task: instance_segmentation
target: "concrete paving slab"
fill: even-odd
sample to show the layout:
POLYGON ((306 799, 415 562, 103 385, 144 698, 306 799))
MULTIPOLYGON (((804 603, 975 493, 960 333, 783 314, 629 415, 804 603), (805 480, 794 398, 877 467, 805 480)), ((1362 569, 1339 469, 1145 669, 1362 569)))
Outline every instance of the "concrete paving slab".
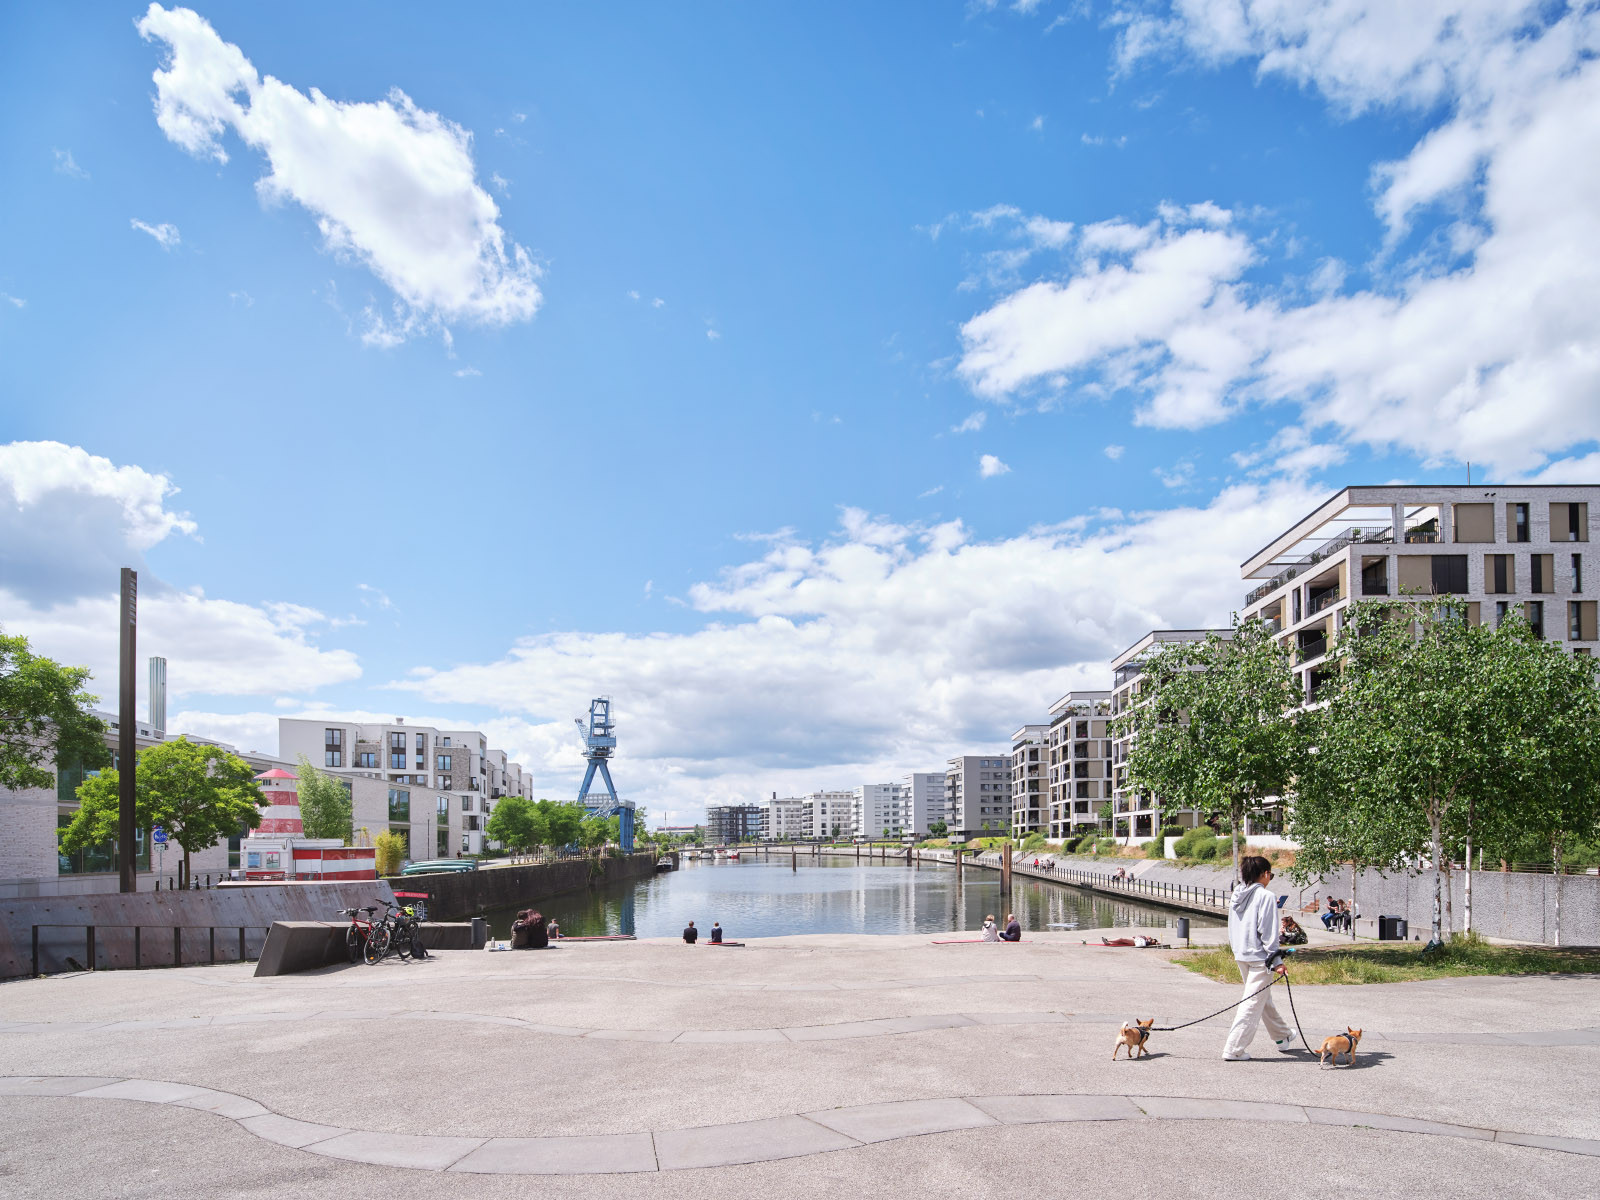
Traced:
POLYGON ((1516 1045, 1529 1046, 1563 1046, 1600 1045, 1600 1034, 1594 1031, 1581 1029, 1518 1033, 1512 1033, 1500 1035, 1503 1042, 1516 1045))
POLYGON ((10 1077, 0 1078, 0 1095, 11 1096, 65 1096, 96 1089, 118 1081, 114 1078, 86 1076, 64 1076, 60 1077, 10 1077))
POLYGON ((301 1148, 350 1132, 344 1128, 295 1120, 276 1113, 269 1112, 265 1114, 239 1120, 239 1125, 252 1133, 269 1141, 293 1148, 301 1148))
POLYGON ((1500 1130, 1496 1135, 1495 1140, 1502 1143, 1562 1151, 1569 1153, 1600 1157, 1600 1140, 1532 1134, 1514 1133, 1500 1130))
POLYGON ((1297 1105, 1258 1101, 1139 1096, 1129 1098, 1151 1117, 1164 1119, 1201 1120, 1219 1119, 1307 1124, 1308 1119, 1304 1109, 1297 1105))
POLYGON ((1067 1020, 1064 1014, 1057 1012, 993 1012, 989 1013, 971 1013, 961 1014, 970 1022, 982 1025, 1005 1025, 1061 1023, 1067 1020))
POLYGON ((204 1089, 195 1095, 171 1102, 177 1107, 193 1108, 237 1120, 244 1118, 267 1114, 269 1110, 254 1100, 226 1092, 204 1089))
POLYGON ((784 1042, 788 1040, 779 1029, 732 1029, 730 1030, 690 1030, 682 1033, 674 1040, 678 1044, 722 1044, 784 1042))
POLYGON ((865 1143, 980 1127, 999 1123, 995 1119, 965 1100, 950 1099, 909 1100, 870 1104, 806 1113, 806 1117, 857 1141, 865 1143))
POLYGON ((87 1098, 118 1099, 152 1103, 169 1103, 199 1094, 208 1090, 201 1086, 142 1079, 129 1079, 83 1091, 74 1094, 87 1098))
POLYGON ((1147 1120, 1146 1114, 1126 1096, 1114 1095, 1028 1095, 1010 1096, 970 1097, 970 1102, 1003 1124, 1132 1120, 1147 1120))
POLYGON ((317 1154, 376 1165, 442 1171, 484 1144, 486 1138, 477 1138, 353 1131, 316 1143, 312 1149, 317 1154))
POLYGON ((1382 1033, 1382 1041, 1405 1044, 1481 1045, 1510 1045, 1508 1038, 1517 1035, 1505 1035, 1494 1033, 1462 1031, 1458 1032, 1438 1032, 1428 1031, 1392 1032, 1382 1033))
POLYGON ((679 1030, 647 1030, 599 1029, 591 1031, 584 1036, 591 1039, 660 1043, 672 1042, 685 1031, 679 1030))
POLYGON ((514 1137, 491 1138, 448 1168, 452 1172, 543 1175, 648 1172, 656 1170, 656 1159, 650 1133, 612 1135, 520 1138, 514 1137))
POLYGON ((769 1161, 832 1151, 862 1145, 855 1139, 800 1116, 788 1116, 769 1119, 655 1133, 657 1160, 662 1170, 712 1167, 769 1161))
POLYGON ((1493 1140, 1496 1134, 1493 1130, 1450 1123, 1435 1122, 1388 1114, 1359 1112, 1306 1106, 1305 1111, 1310 1121, 1315 1124, 1370 1128, 1430 1135, 1457 1137, 1479 1140, 1493 1140))

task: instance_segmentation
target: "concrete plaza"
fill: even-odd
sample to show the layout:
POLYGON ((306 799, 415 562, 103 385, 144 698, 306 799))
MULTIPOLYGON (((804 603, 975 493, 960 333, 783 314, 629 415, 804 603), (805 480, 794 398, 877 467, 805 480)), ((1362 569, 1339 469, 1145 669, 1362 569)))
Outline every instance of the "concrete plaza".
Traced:
POLYGON ((1153 1038, 1150 1058, 1112 1062, 1114 1028, 1134 1015, 1174 1025, 1228 1004, 1237 993, 1173 965, 1163 951, 1091 947, 1097 932, 1036 935, 1021 945, 933 944, 929 937, 779 937, 724 950, 673 942, 567 943, 539 953, 445 952, 422 964, 395 961, 257 981, 248 965, 76 975, 0 984, 0 1177, 9 1196, 182 1198, 220 1195, 389 1196, 725 1196, 998 1195, 1045 1190, 1100 1196, 1281 1196, 1551 1195, 1592 1174, 1600 1141, 1592 1088, 1600 1073, 1600 977, 1485 978, 1295 991, 1299 1017, 1313 1043, 1348 1024, 1366 1029, 1355 1069, 1320 1069, 1312 1054, 1277 1054, 1263 1033, 1250 1063, 1219 1060, 1227 1018, 1153 1038))

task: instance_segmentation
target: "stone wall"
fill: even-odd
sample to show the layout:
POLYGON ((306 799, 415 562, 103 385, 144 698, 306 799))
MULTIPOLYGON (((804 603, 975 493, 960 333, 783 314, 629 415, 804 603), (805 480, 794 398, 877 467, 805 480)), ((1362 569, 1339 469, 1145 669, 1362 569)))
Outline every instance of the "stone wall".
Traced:
POLYGON ((637 853, 614 858, 564 860, 552 863, 486 868, 468 872, 445 872, 391 878, 388 882, 401 891, 429 893, 428 914, 431 920, 459 921, 492 909, 521 908, 560 894, 653 875, 656 856, 652 853, 637 853))

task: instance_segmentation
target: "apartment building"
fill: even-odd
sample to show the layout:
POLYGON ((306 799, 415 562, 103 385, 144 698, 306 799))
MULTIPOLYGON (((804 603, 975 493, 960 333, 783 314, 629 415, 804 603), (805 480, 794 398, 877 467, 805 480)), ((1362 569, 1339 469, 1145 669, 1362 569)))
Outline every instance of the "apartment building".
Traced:
POLYGON ((751 842, 758 840, 762 835, 762 806, 753 804, 730 804, 707 806, 706 841, 713 844, 725 844, 751 842))
POLYGON ((1112 742, 1110 734, 1112 695, 1111 690, 1079 690, 1070 692, 1049 707, 1049 807, 1047 836, 1055 841, 1097 824, 1099 807, 1112 801, 1112 742))
MULTIPOLYGON (((387 827, 408 834, 408 857, 418 859, 480 853, 485 849, 485 829, 494 801, 511 794, 533 799, 532 776, 500 750, 492 750, 481 730, 447 730, 410 724, 398 716, 392 722, 376 723, 288 718, 279 718, 280 756, 294 764, 302 755, 313 765, 354 780, 380 780, 384 785, 387 827)), ((362 814, 357 813, 357 828, 363 828, 362 814)), ((363 794, 371 788, 363 783, 358 790, 363 794)))
POLYGON ((1001 835, 1009 828, 1011 802, 1010 757, 1008 752, 961 756, 948 760, 945 783, 945 818, 951 838, 1001 835))
POLYGON ((946 773, 942 772, 914 772, 906 775, 904 786, 906 790, 909 819, 908 831, 920 837, 928 835, 932 822, 944 819, 945 801, 946 773))
POLYGON ((911 829, 912 817, 908 788, 902 783, 886 783, 859 786, 855 791, 852 809, 852 824, 855 835, 869 839, 882 837, 887 832, 889 836, 897 837, 911 829))
POLYGON ((1352 600, 1368 598, 1411 599, 1451 594, 1466 600, 1469 621, 1497 623, 1516 607, 1538 636, 1564 642, 1576 653, 1593 654, 1597 645, 1595 571, 1587 561, 1600 485, 1502 486, 1491 487, 1399 485, 1344 488, 1241 564, 1242 578, 1262 580, 1246 597, 1243 616, 1268 620, 1294 652, 1294 672, 1307 702, 1313 701, 1328 672, 1326 657, 1352 600))
MULTIPOLYGON (((1154 838, 1163 823, 1189 827, 1201 822, 1202 816, 1192 809, 1168 807, 1163 815, 1157 798, 1130 786, 1127 777, 1127 761, 1135 734, 1112 738, 1112 788, 1113 832, 1119 838, 1136 842, 1154 838)), ((1163 644, 1203 640, 1209 632, 1231 639, 1232 629, 1198 630, 1155 630, 1147 634, 1112 660, 1113 681, 1111 711, 1113 718, 1140 704, 1146 658, 1163 644)))
POLYGON ((774 791, 769 798, 761 802, 760 835, 766 841, 797 841, 807 836, 808 808, 806 800, 800 797, 779 797, 774 791))
POLYGON ((1023 838, 1035 832, 1045 832, 1049 823, 1049 725, 1023 725, 1013 734, 1010 759, 1011 803, 1011 829, 1014 837, 1023 838))
POLYGON ((807 806, 806 836, 819 839, 848 838, 858 833, 855 824, 855 807, 856 793, 852 791, 824 791, 812 792, 803 798, 807 806))

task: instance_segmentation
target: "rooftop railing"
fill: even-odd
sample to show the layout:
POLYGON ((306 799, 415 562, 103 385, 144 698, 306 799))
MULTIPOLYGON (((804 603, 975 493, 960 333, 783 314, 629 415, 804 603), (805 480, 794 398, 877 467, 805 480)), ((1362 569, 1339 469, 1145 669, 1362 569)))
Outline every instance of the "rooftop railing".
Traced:
POLYGON ((1365 530, 1353 528, 1332 539, 1306 557, 1291 564, 1270 579, 1247 594, 1245 604, 1249 606, 1296 577, 1307 568, 1316 564, 1351 545, 1373 543, 1380 544, 1393 542, 1392 529, 1365 530))

